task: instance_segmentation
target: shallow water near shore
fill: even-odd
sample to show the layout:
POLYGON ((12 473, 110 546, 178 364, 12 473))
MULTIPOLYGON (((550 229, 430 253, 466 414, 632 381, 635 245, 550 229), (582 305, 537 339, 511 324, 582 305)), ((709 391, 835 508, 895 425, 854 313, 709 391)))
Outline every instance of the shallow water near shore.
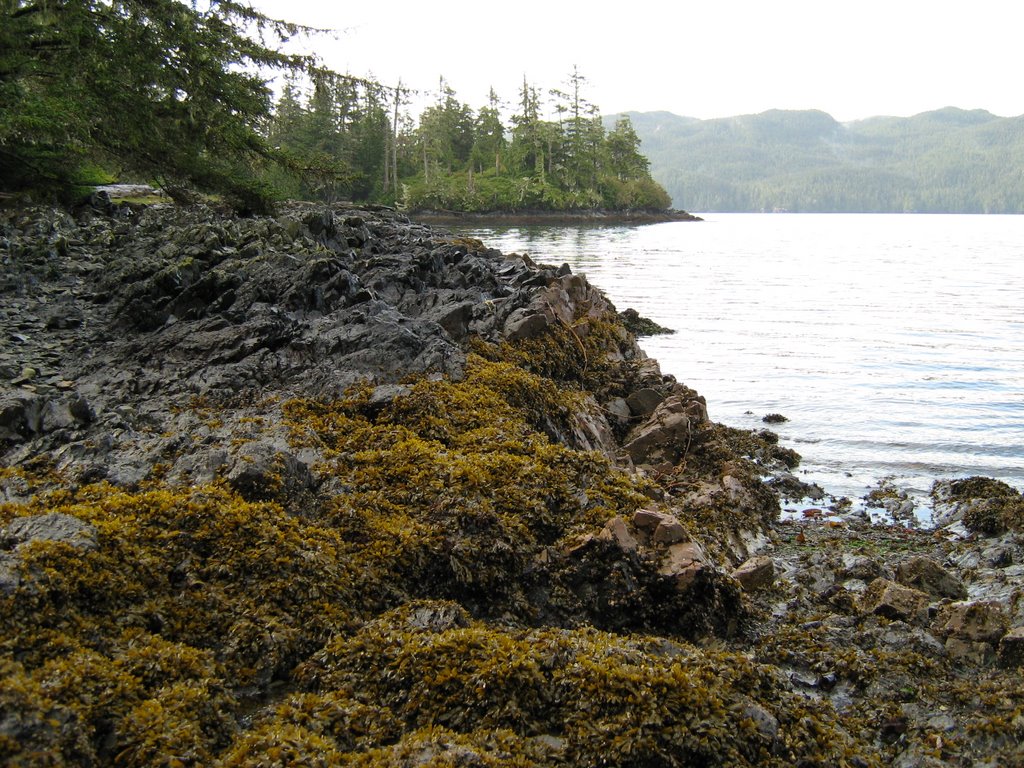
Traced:
MULTIPOLYGON (((789 420, 769 427, 803 456, 800 479, 820 484, 829 495, 851 499, 854 510, 865 509, 864 497, 883 482, 915 503, 912 520, 926 525, 932 518, 928 493, 934 480, 985 474, 1024 490, 1024 216, 821 214, 703 214, 705 222, 660 224, 632 227, 549 227, 475 228, 461 231, 507 253, 528 253, 540 263, 567 263, 605 291, 620 310, 630 307, 678 333, 642 339, 641 345, 668 372, 706 396, 711 419, 736 427, 759 429, 766 414, 782 414, 789 420)), ((793 515, 828 501, 784 505, 793 515)))

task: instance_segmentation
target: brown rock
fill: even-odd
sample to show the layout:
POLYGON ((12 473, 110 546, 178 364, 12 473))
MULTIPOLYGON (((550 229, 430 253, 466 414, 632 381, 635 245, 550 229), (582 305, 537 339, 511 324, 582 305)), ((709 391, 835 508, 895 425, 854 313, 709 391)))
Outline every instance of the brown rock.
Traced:
POLYGON ((984 642, 994 644, 1007 632, 1009 620, 1002 605, 995 602, 983 601, 981 602, 963 602, 953 603, 942 607, 932 624, 932 633, 939 637, 956 639, 965 642, 984 642))
POLYGON ((664 395, 652 388, 646 387, 632 393, 626 398, 626 402, 632 415, 646 418, 650 416, 664 399, 664 395))
POLYGON ((1003 636, 999 644, 998 651, 998 660, 1001 665, 1007 667, 1017 667, 1024 666, 1024 627, 1018 627, 1011 630, 1003 636))
POLYGON ((927 617, 927 609, 930 599, 926 593, 882 578, 878 578, 871 582, 862 599, 862 609, 866 612, 892 619, 906 621, 913 623, 924 623, 927 617))
POLYGON ((683 543, 675 544, 668 548, 668 556, 665 563, 671 564, 688 565, 694 562, 706 563, 706 555, 701 545, 696 540, 683 543))
POLYGON ((897 566, 895 580, 899 583, 928 593, 937 597, 944 597, 956 600, 964 600, 967 596, 966 588, 960 579, 943 568, 936 562, 928 558, 917 556, 902 562, 897 566))
POLYGON ((674 583, 676 589, 681 592, 686 591, 706 565, 706 556, 701 546, 696 542, 691 541, 671 545, 668 549, 668 554, 664 564, 659 570, 659 574, 670 578, 674 583))
POLYGON ((660 545, 669 545, 686 540, 688 536, 687 531, 673 514, 661 511, 646 509, 640 509, 635 512, 633 518, 633 525, 643 533, 651 537, 649 543, 660 545))
POLYGON ((636 540, 629 531, 625 521, 620 517, 614 517, 607 522, 604 527, 598 538, 605 540, 610 540, 615 542, 623 551, 630 552, 636 551, 638 544, 636 540))
POLYGON ((661 522, 654 532, 652 539, 654 544, 669 545, 686 540, 688 537, 686 530, 674 517, 661 522))
POLYGON ((971 662, 978 665, 985 665, 991 662, 994 656, 994 650, 992 644, 985 642, 977 642, 965 641, 956 637, 948 637, 945 643, 945 649, 950 657, 971 662))
POLYGON ((512 341, 520 340, 534 337, 545 331, 551 322, 543 313, 529 309, 523 308, 514 311, 507 320, 504 328, 505 336, 512 341))
POLYGON ((733 572, 732 577, 739 581, 745 591, 753 591, 770 586, 774 582, 775 574, 774 562, 770 556, 756 556, 745 561, 733 572))
POLYGON ((639 509, 634 513, 633 520, 633 524, 639 529, 652 534, 663 521, 675 519, 674 517, 666 513, 655 510, 647 509, 639 509))
POLYGON ((661 402, 644 424, 638 426, 628 435, 624 448, 635 464, 646 464, 666 462, 674 463, 685 453, 699 424, 707 419, 706 408, 699 400, 681 395, 672 395, 661 402))

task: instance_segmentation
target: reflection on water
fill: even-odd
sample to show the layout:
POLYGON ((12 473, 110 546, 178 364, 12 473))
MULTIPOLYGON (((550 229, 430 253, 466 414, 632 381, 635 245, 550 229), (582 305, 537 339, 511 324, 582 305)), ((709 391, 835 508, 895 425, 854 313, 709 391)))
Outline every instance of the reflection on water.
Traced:
POLYGON ((620 309, 630 307, 679 333, 642 340, 642 346, 670 373, 707 396, 712 418, 737 427, 760 428, 762 415, 779 411, 791 420, 773 428, 805 457, 801 470, 831 493, 858 499, 887 476, 922 501, 935 478, 985 473, 1024 489, 1024 229, 1024 217, 995 216, 711 214, 703 223, 672 223, 634 227, 558 227, 478 229, 466 232, 505 252, 520 252, 546 264, 567 262, 607 293, 620 309))

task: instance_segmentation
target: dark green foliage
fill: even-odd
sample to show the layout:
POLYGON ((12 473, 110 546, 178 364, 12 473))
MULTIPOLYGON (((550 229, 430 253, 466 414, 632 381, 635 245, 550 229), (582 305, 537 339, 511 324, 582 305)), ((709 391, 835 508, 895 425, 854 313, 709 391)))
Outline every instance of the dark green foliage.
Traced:
POLYGON ((384 198, 388 192, 385 172, 391 147, 392 131, 385 90, 374 82, 317 69, 312 76, 309 92, 305 93, 299 80, 293 77, 286 82, 267 131, 268 142, 287 156, 284 173, 278 172, 278 183, 290 197, 333 202, 340 199, 363 200, 384 198))
POLYGON ((482 108, 474 121, 471 108, 459 102, 450 88, 442 84, 442 99, 421 116, 417 134, 416 175, 405 179, 403 202, 412 209, 435 209, 477 212, 503 210, 571 211, 601 209, 612 210, 665 210, 671 205, 667 193, 650 177, 647 160, 639 152, 639 139, 625 115, 609 133, 604 130, 596 107, 581 95, 586 80, 574 70, 567 92, 553 91, 558 121, 543 120, 540 94, 525 80, 507 138, 500 120, 497 98, 492 92, 488 107, 482 108))
POLYGON ((667 193, 649 176, 647 159, 640 154, 638 137, 625 116, 607 136, 593 107, 576 94, 560 112, 572 115, 559 123, 542 120, 539 94, 525 82, 519 114, 513 116, 511 131, 502 124, 498 96, 491 91, 488 105, 475 114, 442 79, 437 101, 421 113, 416 129, 402 132, 389 112, 400 95, 369 81, 318 72, 307 95, 295 80, 286 84, 269 127, 269 141, 290 157, 291 177, 277 179, 291 195, 331 201, 340 197, 397 201, 412 210, 494 211, 665 210, 671 205, 667 193), (399 176, 400 192, 390 178, 399 176))
POLYGON ((245 31, 251 29, 284 38, 299 31, 292 25, 271 21, 246 6, 214 0, 207 11, 176 0, 55 0, 5 0, 0 8, 0 175, 6 192, 66 195, 96 179, 90 167, 100 165, 119 177, 155 179, 173 193, 194 188, 224 194, 241 209, 265 209, 270 191, 259 174, 270 153, 258 130, 270 111, 269 89, 253 70, 257 67, 299 67, 303 62, 267 47, 245 31))
POLYGON ((669 197, 650 177, 635 132, 623 121, 606 138, 595 108, 580 98, 582 79, 576 72, 565 123, 543 121, 536 91, 524 84, 523 109, 508 140, 496 94, 478 115, 442 81, 437 103, 422 112, 417 130, 400 130, 400 109, 406 91, 320 69, 311 58, 285 55, 263 41, 270 36, 281 42, 304 29, 271 19, 231 0, 214 0, 206 10, 175 0, 57 0, 3 0, 0 17, 0 194, 73 201, 92 185, 116 179, 154 181, 180 202, 195 201, 197 191, 220 195, 242 212, 263 212, 276 197, 397 201, 411 208, 490 210, 666 209, 669 197), (306 73, 308 80, 289 79, 273 112, 264 74, 269 68, 306 73))

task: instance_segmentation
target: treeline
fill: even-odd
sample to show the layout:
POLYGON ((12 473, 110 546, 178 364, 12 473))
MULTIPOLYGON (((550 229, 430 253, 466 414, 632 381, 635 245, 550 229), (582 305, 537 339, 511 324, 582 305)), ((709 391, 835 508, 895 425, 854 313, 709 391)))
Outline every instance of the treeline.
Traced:
POLYGON ((677 206, 696 211, 891 212, 1024 213, 1024 117, 1001 118, 984 111, 947 108, 906 118, 882 117, 842 124, 820 111, 771 111, 760 114, 702 121, 665 113, 630 114, 651 163, 652 175, 665 186, 677 206))
POLYGON ((564 91, 553 90, 543 98, 537 88, 525 82, 507 123, 496 94, 479 110, 462 103, 442 80, 436 101, 415 120, 406 113, 411 94, 400 83, 394 87, 325 70, 314 56, 283 53, 285 41, 317 31, 269 18, 236 0, 212 0, 198 5, 177 0, 7 0, 0 4, 0 201, 77 200, 95 184, 116 180, 152 182, 183 203, 209 194, 243 211, 262 212, 284 197, 396 202, 407 206, 467 210, 665 209, 670 198, 651 178, 630 120, 623 118, 606 131, 595 107, 583 95, 585 79, 574 70, 564 91), (284 80, 283 92, 274 94, 266 78, 276 70, 284 80))
POLYGON ((392 202, 411 208, 466 211, 667 209, 670 203, 668 195, 650 176, 648 160, 640 153, 640 141, 628 117, 622 116, 606 130, 597 107, 584 97, 585 77, 574 69, 563 90, 550 90, 546 100, 536 86, 524 81, 507 123, 503 117, 504 106, 492 89, 486 105, 476 110, 461 100, 442 78, 435 101, 413 122, 403 110, 409 94, 400 84, 391 89, 374 82, 321 72, 308 79, 289 78, 274 109, 267 132, 268 141, 291 161, 273 180, 291 196, 331 200, 340 198, 392 202), (547 120, 546 107, 556 116, 547 120))

